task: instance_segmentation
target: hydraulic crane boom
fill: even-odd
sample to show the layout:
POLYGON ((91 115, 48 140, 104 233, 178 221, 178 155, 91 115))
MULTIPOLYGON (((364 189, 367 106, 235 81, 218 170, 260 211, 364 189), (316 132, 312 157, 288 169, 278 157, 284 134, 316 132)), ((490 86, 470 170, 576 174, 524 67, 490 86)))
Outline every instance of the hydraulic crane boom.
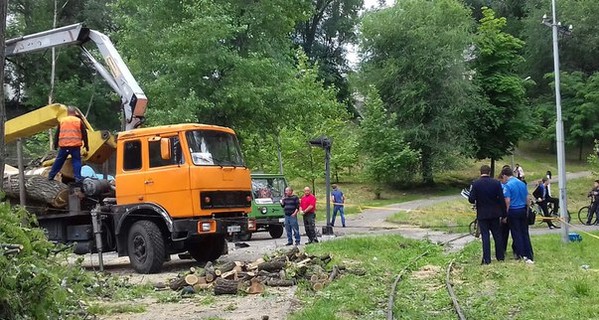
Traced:
POLYGON ((29 53, 67 45, 79 45, 85 56, 89 59, 93 66, 115 91, 120 95, 125 121, 122 129, 129 130, 137 127, 143 122, 147 104, 147 98, 109 38, 100 32, 85 27, 81 23, 32 34, 6 41, 5 56, 10 57, 25 53, 29 53), (96 45, 104 59, 106 67, 95 59, 91 53, 82 45, 89 41, 96 45))

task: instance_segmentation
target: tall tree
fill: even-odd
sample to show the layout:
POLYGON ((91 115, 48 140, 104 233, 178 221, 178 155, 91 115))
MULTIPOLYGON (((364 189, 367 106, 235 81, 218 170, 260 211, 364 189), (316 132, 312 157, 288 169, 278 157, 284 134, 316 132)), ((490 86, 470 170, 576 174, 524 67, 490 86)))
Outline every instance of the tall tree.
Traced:
POLYGON ((493 9, 484 7, 482 11, 483 17, 480 21, 475 39, 474 62, 474 82, 480 87, 483 97, 471 110, 466 111, 470 132, 474 139, 473 154, 476 159, 491 159, 491 166, 494 170, 495 161, 512 152, 520 139, 525 138, 531 128, 527 125, 530 121, 526 111, 526 92, 523 79, 517 74, 518 66, 525 61, 520 53, 524 45, 523 41, 503 31, 508 20, 504 17, 496 18, 493 9))
MULTIPOLYGON (((91 67, 82 58, 79 47, 65 47, 57 49, 55 85, 53 93, 54 101, 76 106, 88 113, 90 122, 102 126, 102 129, 115 129, 119 128, 120 112, 120 99, 91 67)), ((84 21, 87 27, 104 32, 112 31, 111 8, 108 4, 113 0, 89 0, 83 1, 61 0, 15 0, 9 2, 9 13, 12 19, 8 32, 11 37, 21 36, 52 29, 56 3, 56 23, 58 27, 84 21)), ((34 53, 22 55, 11 58, 12 63, 8 73, 9 84, 16 94, 12 97, 14 104, 22 108, 17 112, 23 112, 47 104, 49 95, 52 91, 51 80, 52 60, 51 49, 40 53, 34 53)), ((95 47, 90 44, 89 49, 95 53, 95 47)))
POLYGON ((369 13, 364 18, 362 26, 362 47, 365 58, 361 65, 361 72, 366 81, 373 84, 379 92, 386 109, 397 114, 396 124, 411 147, 421 153, 420 164, 424 183, 434 184, 433 173, 447 159, 446 155, 460 145, 463 124, 455 120, 460 109, 470 103, 467 94, 472 85, 466 76, 465 52, 472 40, 470 12, 459 1, 453 0, 425 1, 417 0, 397 1, 394 7, 369 13))
POLYGON ((399 183, 408 181, 412 178, 420 160, 418 152, 410 148, 410 145, 403 140, 402 133, 396 125, 398 116, 394 113, 389 113, 384 109, 383 102, 376 93, 376 91, 371 89, 366 99, 365 104, 363 119, 360 126, 361 130, 360 146, 366 157, 365 166, 367 175, 371 181, 377 188, 375 192, 377 198, 380 198, 381 188, 386 185, 393 185, 399 183))
POLYGON ((319 76, 327 86, 334 86, 337 90, 337 97, 340 102, 350 103, 350 92, 346 74, 350 71, 346 57, 348 45, 354 44, 357 40, 357 25, 359 21, 359 13, 363 6, 363 0, 311 0, 311 14, 307 20, 301 22, 296 26, 294 38, 296 42, 300 44, 304 51, 310 58, 313 63, 317 63, 319 68, 319 76))

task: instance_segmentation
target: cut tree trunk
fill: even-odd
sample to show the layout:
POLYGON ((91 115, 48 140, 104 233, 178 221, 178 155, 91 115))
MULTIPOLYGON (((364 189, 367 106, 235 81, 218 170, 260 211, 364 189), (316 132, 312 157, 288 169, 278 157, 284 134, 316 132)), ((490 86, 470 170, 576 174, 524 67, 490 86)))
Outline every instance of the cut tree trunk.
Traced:
POLYGON ((289 287, 294 285, 296 283, 292 280, 288 280, 271 278, 272 279, 268 279, 266 282, 267 285, 273 287, 289 287))
POLYGON ((215 268, 215 273, 217 276, 221 276, 222 274, 230 271, 237 266, 236 262, 232 261, 228 262, 216 269, 215 268))
POLYGON ((274 261, 270 261, 264 262, 258 265, 258 270, 263 270, 271 272, 276 272, 280 271, 285 265, 287 263, 281 260, 272 260, 274 261))
POLYGON ((216 295, 227 294, 236 294, 238 291, 239 285, 239 281, 233 280, 229 280, 218 278, 215 283, 214 288, 214 294, 216 295))
MULTIPOLYGON (((25 190, 27 199, 36 202, 42 202, 56 208, 63 208, 67 206, 69 190, 67 185, 57 181, 50 181, 46 178, 38 175, 25 176, 25 190)), ((7 195, 12 198, 19 198, 19 184, 18 175, 12 175, 3 179, 3 189, 7 195)))

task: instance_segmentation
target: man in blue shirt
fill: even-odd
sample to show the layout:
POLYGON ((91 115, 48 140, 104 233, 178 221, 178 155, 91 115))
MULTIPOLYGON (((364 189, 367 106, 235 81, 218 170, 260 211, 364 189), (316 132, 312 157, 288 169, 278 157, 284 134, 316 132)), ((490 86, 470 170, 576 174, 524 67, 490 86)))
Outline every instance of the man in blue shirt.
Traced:
POLYGON ((339 213, 341 218, 342 226, 346 227, 345 219, 344 214, 344 205, 345 197, 342 191, 338 189, 337 185, 333 184, 332 186, 333 190, 331 194, 333 198, 333 209, 332 226, 334 226, 337 213, 338 211, 339 213))
POLYGON ((504 195, 506 206, 508 211, 507 215, 510 229, 517 254, 527 263, 533 264, 533 251, 528 228, 527 212, 530 201, 526 184, 514 177, 512 169, 508 167, 503 169, 501 173, 504 186, 504 195))

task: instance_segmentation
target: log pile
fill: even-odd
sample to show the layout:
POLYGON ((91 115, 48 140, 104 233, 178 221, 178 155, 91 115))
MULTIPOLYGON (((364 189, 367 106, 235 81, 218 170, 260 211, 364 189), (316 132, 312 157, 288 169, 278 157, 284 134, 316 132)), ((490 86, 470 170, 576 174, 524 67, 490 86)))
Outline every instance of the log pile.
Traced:
POLYGON ((209 262, 202 268, 193 267, 187 272, 180 274, 170 281, 170 289, 186 294, 207 290, 213 290, 214 295, 229 294, 236 294, 240 292, 251 294, 263 293, 266 286, 273 287, 288 287, 293 286, 302 281, 308 282, 313 290, 320 290, 340 276, 346 273, 360 274, 361 272, 348 270, 344 267, 339 265, 328 266, 332 259, 329 255, 319 256, 309 255, 295 247, 287 252, 278 254, 268 259, 260 259, 250 262, 232 261, 216 266, 209 262))

